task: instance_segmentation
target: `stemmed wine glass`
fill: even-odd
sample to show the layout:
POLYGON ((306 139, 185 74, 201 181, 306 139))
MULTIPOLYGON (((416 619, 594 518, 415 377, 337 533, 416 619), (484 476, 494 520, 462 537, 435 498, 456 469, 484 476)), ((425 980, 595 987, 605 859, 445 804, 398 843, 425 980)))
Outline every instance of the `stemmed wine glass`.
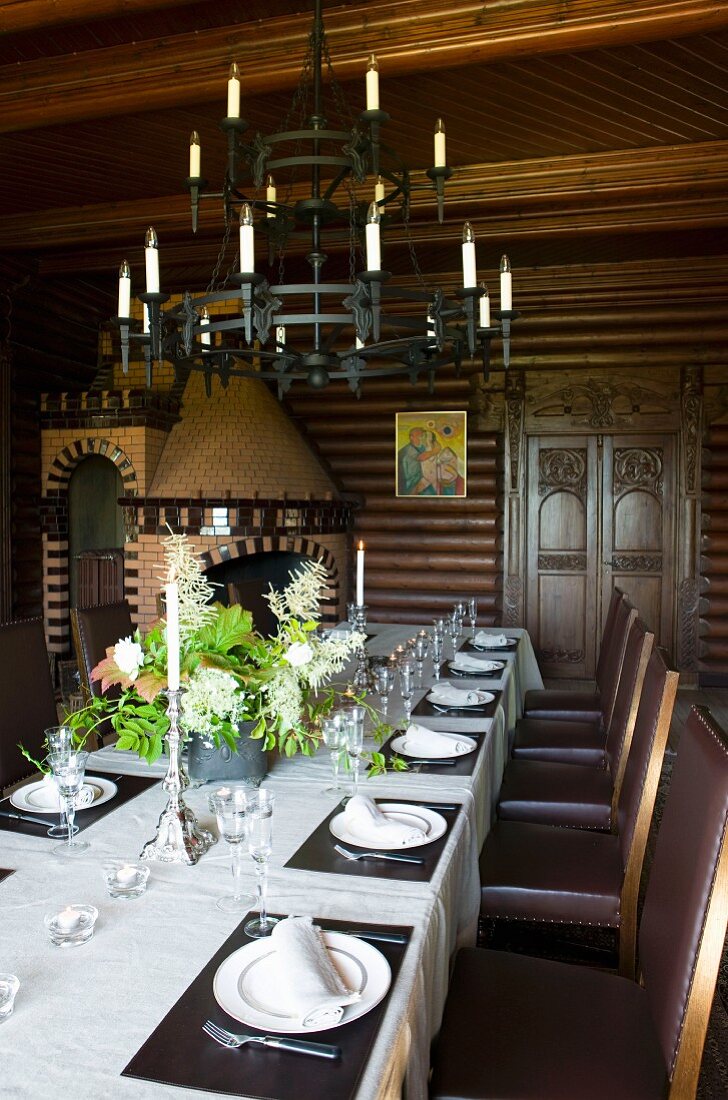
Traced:
POLYGON ((251 938, 262 938, 269 935, 278 920, 267 914, 266 907, 268 862, 272 849, 272 820, 275 801, 275 795, 266 789, 250 790, 246 789, 246 811, 248 850, 254 862, 257 888, 258 916, 246 922, 243 929, 251 938))
POLYGON ((87 752, 70 750, 49 754, 47 758, 53 772, 53 776, 61 797, 64 802, 67 825, 67 842, 52 849, 55 855, 77 855, 89 848, 88 842, 73 839, 74 833, 74 822, 76 807, 76 798, 83 786, 86 763, 89 755, 87 752))
MULTIPOLYGON (((69 752, 72 748, 74 731, 70 725, 60 725, 47 728, 44 732, 45 745, 49 753, 69 752)), ((68 827, 66 819, 65 805, 62 798, 60 801, 59 823, 48 828, 47 835, 55 839, 68 838, 68 827)), ((74 834, 78 832, 78 826, 74 826, 74 834)))
POLYGON ((209 795, 209 804, 211 811, 215 814, 220 834, 228 844, 230 849, 233 884, 233 895, 220 896, 215 903, 222 912, 230 913, 248 910, 256 902, 253 894, 241 892, 241 883, 243 844, 247 836, 247 788, 239 787, 220 787, 209 795))
POLYGON ((375 689, 380 696, 381 708, 382 714, 387 715, 388 699, 394 685, 394 669, 390 664, 376 666, 373 671, 374 675, 375 689))
POLYGON ((458 644, 461 633, 461 622, 456 611, 454 611, 448 620, 447 625, 452 648, 452 660, 454 661, 456 657, 458 644))
POLYGON ((443 654, 444 636, 442 632, 435 631, 432 638, 433 675, 436 682, 440 677, 440 668, 443 654))
POLYGON ((419 632, 416 638, 414 653, 417 670, 417 683, 420 688, 423 684, 423 676, 424 662, 428 652, 429 644, 429 636, 425 630, 419 632))
POLYGON ((405 729, 409 726, 411 718, 412 700, 415 684, 415 667, 412 662, 406 661, 401 664, 399 668, 400 692, 403 701, 405 713, 405 729))
POLYGON ((470 597, 468 601, 468 612, 473 638, 474 640, 476 635, 476 630, 478 607, 478 601, 476 597, 470 597))
POLYGON ((346 743, 345 732, 341 714, 336 714, 322 721, 322 734, 323 740, 330 753, 332 772, 332 783, 324 789, 324 793, 335 793, 341 790, 339 779, 339 771, 342 753, 346 743))
POLYGON ((349 708, 344 715, 346 747, 352 773, 352 797, 358 795, 359 775, 364 735, 364 720, 366 712, 364 707, 356 705, 349 708))

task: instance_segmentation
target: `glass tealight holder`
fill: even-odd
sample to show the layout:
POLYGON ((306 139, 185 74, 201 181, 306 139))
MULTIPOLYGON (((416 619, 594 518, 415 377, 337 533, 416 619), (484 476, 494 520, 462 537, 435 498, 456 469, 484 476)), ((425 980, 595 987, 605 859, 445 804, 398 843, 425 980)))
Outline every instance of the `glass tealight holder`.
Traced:
POLYGON ((145 892, 150 872, 149 865, 120 860, 116 860, 105 863, 102 868, 102 875, 109 894, 112 898, 123 899, 139 898, 145 892))
POLYGON ((15 975, 7 973, 0 973, 0 1023, 7 1019, 13 1013, 15 998, 20 985, 19 979, 15 975))
POLYGON ((71 947, 85 943, 93 936, 95 924, 98 916, 98 911, 94 906, 80 904, 68 905, 62 910, 46 916, 44 922, 52 943, 60 947, 71 947))

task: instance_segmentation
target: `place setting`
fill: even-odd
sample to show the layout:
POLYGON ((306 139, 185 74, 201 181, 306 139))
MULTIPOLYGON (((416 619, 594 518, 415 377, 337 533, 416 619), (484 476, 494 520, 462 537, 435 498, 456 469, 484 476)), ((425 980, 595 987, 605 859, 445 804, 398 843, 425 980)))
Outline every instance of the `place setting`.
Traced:
POLYGON ((456 775, 472 775, 481 736, 474 734, 464 735, 449 731, 433 729, 411 721, 404 730, 396 730, 380 748, 389 764, 394 755, 403 757, 408 765, 408 770, 402 774, 406 776, 426 771, 427 774, 456 775))
POLYGON ((491 632, 484 630, 474 631, 463 647, 466 652, 513 651, 518 647, 519 637, 510 636, 502 632, 491 632))
POLYGON ((452 684, 447 680, 440 680, 431 685, 411 711, 412 716, 429 718, 446 716, 448 724, 453 721, 489 718, 493 717, 500 697, 500 692, 493 692, 480 688, 468 688, 452 684))
POLYGON ((443 663, 440 668, 440 676, 452 676, 463 679, 481 678, 499 682, 504 674, 505 662, 500 660, 492 660, 478 652, 467 652, 460 649, 454 658, 443 663))
POLYGON ((125 1076, 229 1094, 292 1100, 346 1100, 354 1095, 412 933, 411 926, 365 926, 355 922, 292 915, 272 917, 272 930, 264 938, 251 938, 244 920, 214 955, 121 1073, 125 1076))

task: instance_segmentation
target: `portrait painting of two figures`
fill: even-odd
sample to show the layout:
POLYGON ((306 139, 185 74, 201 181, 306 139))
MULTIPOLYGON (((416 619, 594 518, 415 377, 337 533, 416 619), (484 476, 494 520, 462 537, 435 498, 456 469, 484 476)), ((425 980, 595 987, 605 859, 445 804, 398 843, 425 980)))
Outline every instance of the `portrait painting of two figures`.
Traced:
POLYGON ((459 412, 409 412, 396 414, 396 446, 397 452, 396 495, 424 497, 433 496, 465 497, 466 492, 467 430, 465 411, 459 412))

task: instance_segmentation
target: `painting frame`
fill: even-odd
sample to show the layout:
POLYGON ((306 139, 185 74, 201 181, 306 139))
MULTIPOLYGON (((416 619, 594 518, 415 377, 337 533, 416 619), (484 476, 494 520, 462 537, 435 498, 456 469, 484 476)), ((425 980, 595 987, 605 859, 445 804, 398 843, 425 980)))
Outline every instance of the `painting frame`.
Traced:
POLYGON ((467 497, 467 411, 463 410, 399 411, 395 415, 395 494, 397 498, 448 499, 467 497))

